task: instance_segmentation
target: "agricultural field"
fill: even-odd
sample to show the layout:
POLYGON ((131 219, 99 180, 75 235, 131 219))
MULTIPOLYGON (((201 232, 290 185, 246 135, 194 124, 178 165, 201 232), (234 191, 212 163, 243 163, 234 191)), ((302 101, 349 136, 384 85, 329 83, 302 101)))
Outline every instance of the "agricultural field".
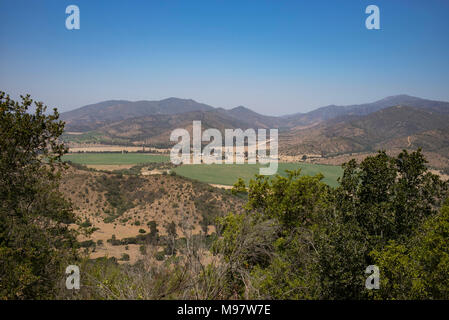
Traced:
MULTIPOLYGON (((260 164, 225 164, 221 165, 213 164, 211 165, 201 164, 199 165, 185 165, 175 168, 174 171, 178 174, 185 177, 212 184, 231 185, 237 182, 238 178, 242 178, 247 184, 250 179, 254 178, 254 175, 259 173, 260 164)), ((278 170, 279 175, 286 176, 285 170, 293 170, 301 168, 301 173, 305 175, 315 175, 321 172, 324 176, 323 182, 324 182, 333 187, 338 185, 337 179, 342 175, 343 171, 340 166, 324 165, 305 163, 279 163, 278 170)))
MULTIPOLYGON (((214 164, 210 165, 202 164, 196 165, 182 165, 173 169, 177 174, 188 178, 211 184, 226 185, 232 185, 237 182, 238 178, 242 178, 246 183, 259 173, 260 164, 226 164, 220 165, 214 164)), ((112 166, 126 166, 130 167, 133 165, 155 162, 169 162, 169 156, 165 155, 158 155, 139 153, 75 153, 64 155, 63 160, 85 165, 92 168, 99 169, 106 169, 110 167, 113 169, 119 169, 112 166)), ((301 173, 305 175, 315 175, 321 172, 324 176, 324 182, 333 187, 338 185, 337 179, 343 172, 340 166, 305 163, 288 163, 280 162, 278 165, 278 175, 286 176, 285 170, 293 170, 301 168, 301 173)))
POLYGON ((69 161, 80 164, 85 165, 134 165, 146 163, 157 162, 169 162, 170 159, 169 156, 163 155, 157 155, 142 153, 77 153, 73 153, 64 155, 63 161, 69 161))

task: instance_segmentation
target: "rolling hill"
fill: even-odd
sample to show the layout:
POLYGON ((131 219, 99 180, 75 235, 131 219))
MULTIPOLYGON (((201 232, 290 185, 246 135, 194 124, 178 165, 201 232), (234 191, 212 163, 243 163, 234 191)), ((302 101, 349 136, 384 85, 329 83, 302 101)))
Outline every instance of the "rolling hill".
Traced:
POLYGON ((141 101, 111 100, 89 105, 61 114, 61 119, 65 121, 67 131, 91 131, 113 123, 134 118, 162 115, 175 115, 198 111, 206 112, 215 110, 217 118, 220 114, 247 127, 258 128, 278 128, 282 129, 295 128, 314 125, 334 119, 357 116, 364 116, 392 106, 408 106, 437 113, 449 114, 449 102, 438 101, 423 99, 406 95, 395 95, 375 102, 355 105, 343 106, 330 105, 316 109, 307 113, 300 113, 278 117, 262 115, 242 106, 230 109, 217 108, 189 99, 170 98, 158 101, 141 101))
POLYGON ((79 143, 99 143, 137 145, 170 146, 169 135, 175 128, 184 128, 190 131, 194 120, 202 120, 202 129, 217 128, 222 131, 226 128, 279 128, 280 153, 286 155, 319 154, 328 157, 336 155, 375 151, 379 149, 390 149, 423 147, 424 151, 428 150, 436 153, 440 156, 449 159, 448 143, 449 121, 449 102, 435 101, 404 95, 388 97, 374 102, 347 106, 330 106, 322 107, 307 113, 289 115, 281 117, 268 116, 260 114, 242 106, 230 109, 217 108, 191 100, 172 98, 156 101, 137 101, 113 100, 87 106, 62 114, 62 119, 66 121, 66 132, 79 131, 75 135, 66 134, 65 139, 79 143))
POLYGON ((339 118, 328 121, 309 129, 292 130, 280 137, 280 143, 282 151, 288 154, 307 153, 318 153, 328 156, 346 153, 365 152, 371 152, 383 149, 417 147, 422 147, 426 150, 440 151, 432 145, 446 146, 446 133, 449 128, 449 115, 412 107, 395 106, 383 109, 365 116, 356 116, 339 118))
POLYGON ((243 106, 239 106, 229 110, 222 109, 218 109, 219 112, 233 118, 245 123, 246 127, 257 128, 263 128, 267 129, 272 128, 281 128, 286 125, 285 121, 279 117, 268 116, 262 115, 251 110, 243 106))
POLYGON ((171 144, 169 140, 171 132, 177 128, 185 128, 192 134, 192 125, 194 120, 200 120, 202 125, 202 129, 212 128, 216 128, 223 132, 227 128, 240 128, 245 129, 251 126, 246 122, 229 116, 216 110, 210 111, 195 111, 171 115, 156 115, 129 119, 107 125, 98 129, 97 132, 102 134, 106 137, 112 139, 126 139, 136 144, 157 145, 171 144))
POLYGON ((360 116, 367 115, 388 107, 397 106, 409 106, 439 113, 449 114, 449 102, 429 100, 402 94, 388 97, 371 103, 360 104, 356 105, 342 106, 330 105, 316 109, 307 113, 301 113, 289 115, 283 117, 286 122, 288 127, 302 126, 312 124, 316 124, 325 121, 346 116, 360 116))
POLYGON ((107 124, 127 119, 155 115, 166 115, 177 114, 192 111, 204 111, 213 110, 214 108, 205 104, 199 103, 190 99, 170 98, 158 101, 141 101, 111 100, 89 105, 67 112, 61 113, 61 119, 66 122, 67 131, 87 131, 96 129, 107 124))

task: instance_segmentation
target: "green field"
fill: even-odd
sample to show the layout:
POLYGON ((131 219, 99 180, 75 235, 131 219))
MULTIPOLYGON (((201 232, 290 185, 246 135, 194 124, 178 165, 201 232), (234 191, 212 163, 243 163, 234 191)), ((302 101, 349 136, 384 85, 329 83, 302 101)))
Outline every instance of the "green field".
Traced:
POLYGON ((123 153, 125 154, 117 153, 75 153, 71 154, 67 154, 63 156, 63 160, 85 165, 115 165, 126 164, 130 165, 154 162, 167 162, 170 160, 169 156, 163 155, 156 155, 141 153, 123 153))
MULTIPOLYGON (((179 175, 207 183, 227 185, 232 185, 237 181, 240 176, 247 184, 251 178, 254 178, 254 175, 259 173, 260 164, 226 164, 220 165, 214 164, 210 165, 203 164, 199 165, 183 165, 173 170, 179 175)), ((340 166, 323 165, 304 163, 279 163, 278 170, 279 175, 286 176, 285 170, 292 170, 300 168, 303 175, 314 175, 321 172, 324 176, 323 182, 324 182, 333 187, 338 186, 337 178, 341 176, 343 171, 340 166)))
MULTIPOLYGON (((182 165, 174 169, 176 173, 182 176, 203 182, 215 184, 232 185, 241 177, 246 183, 259 173, 260 164, 226 164, 220 165, 214 164, 210 165, 202 164, 198 165, 182 165)), ((134 165, 153 162, 167 162, 171 159, 166 155, 157 155, 138 153, 75 153, 64 155, 63 160, 85 165, 118 165, 123 164, 134 165)), ((329 185, 334 187, 338 185, 337 180, 342 174, 342 170, 340 166, 323 165, 306 163, 279 163, 278 172, 281 175, 286 176, 285 170, 292 170, 300 168, 303 175, 314 175, 321 172, 324 176, 323 181, 329 185)))

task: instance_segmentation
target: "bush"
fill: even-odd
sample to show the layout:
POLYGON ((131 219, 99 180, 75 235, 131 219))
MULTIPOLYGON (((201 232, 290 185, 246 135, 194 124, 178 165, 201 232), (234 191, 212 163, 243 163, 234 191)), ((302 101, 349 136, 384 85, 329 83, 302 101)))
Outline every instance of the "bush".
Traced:
POLYGON ((86 248, 95 247, 96 245, 96 243, 92 240, 87 240, 80 243, 80 245, 81 247, 86 248))
POLYGON ((165 252, 164 250, 162 251, 158 251, 155 255, 156 260, 161 261, 163 261, 165 257, 165 252))
POLYGON ((125 253, 123 253, 121 259, 119 260, 124 261, 129 261, 130 259, 130 258, 129 254, 125 253))
POLYGON ((80 226, 86 228, 92 226, 92 224, 87 218, 85 221, 80 224, 80 226))

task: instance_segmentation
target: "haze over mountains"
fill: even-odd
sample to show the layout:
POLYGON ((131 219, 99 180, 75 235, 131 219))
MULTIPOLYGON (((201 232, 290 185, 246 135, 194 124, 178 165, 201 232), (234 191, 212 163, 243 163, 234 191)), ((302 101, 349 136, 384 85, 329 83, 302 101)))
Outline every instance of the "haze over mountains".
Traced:
POLYGON ((409 106, 439 113, 449 114, 449 102, 435 101, 404 95, 395 95, 375 102, 355 105, 343 106, 330 105, 305 113, 298 113, 281 117, 267 116, 257 113, 243 106, 239 106, 232 109, 215 108, 209 105, 189 99, 170 98, 158 101, 143 101, 111 100, 89 105, 70 111, 62 113, 61 117, 66 123, 67 131, 88 131, 111 123, 133 118, 158 115, 172 115, 197 111, 206 112, 214 111, 232 119, 239 120, 246 123, 251 127, 266 127, 289 128, 301 125, 309 125, 344 116, 363 116, 391 106, 409 106))
POLYGON ((331 105, 319 108, 304 114, 300 113, 292 115, 285 116, 286 119, 293 119, 297 121, 301 121, 307 123, 319 120, 328 120, 336 117, 350 115, 366 115, 388 107, 401 105, 402 106, 411 106, 437 112, 449 113, 449 103, 447 102, 429 100, 407 95, 395 95, 370 103, 354 105, 342 106, 331 105))
POLYGON ((191 129, 193 120, 201 120, 203 128, 217 128, 221 130, 228 128, 278 128, 280 133, 280 152, 288 155, 311 154, 319 154, 327 156, 358 152, 371 152, 381 149, 410 148, 423 147, 425 151, 431 151, 449 159, 449 102, 435 101, 404 95, 395 95, 370 103, 345 106, 325 106, 306 113, 300 113, 278 117, 262 115, 242 106, 231 109, 216 108, 190 99, 169 98, 159 101, 137 101, 113 100, 85 106, 75 110, 63 113, 61 117, 66 123, 66 132, 85 132, 85 142, 91 142, 159 145, 168 144, 171 131, 176 128, 191 129), (94 142, 88 140, 95 136, 94 142))
MULTIPOLYGON (((348 116, 335 118, 306 129, 298 129, 294 128, 284 135, 282 147, 288 154, 303 153, 315 153, 327 155, 333 155, 354 152, 372 152, 389 147, 393 148, 404 148, 411 147, 415 142, 413 136, 419 133, 434 131, 447 131, 449 127, 449 114, 444 114, 413 107, 403 106, 396 106, 382 109, 364 116, 348 116)), ((419 143, 413 147, 419 147, 419 143)))

